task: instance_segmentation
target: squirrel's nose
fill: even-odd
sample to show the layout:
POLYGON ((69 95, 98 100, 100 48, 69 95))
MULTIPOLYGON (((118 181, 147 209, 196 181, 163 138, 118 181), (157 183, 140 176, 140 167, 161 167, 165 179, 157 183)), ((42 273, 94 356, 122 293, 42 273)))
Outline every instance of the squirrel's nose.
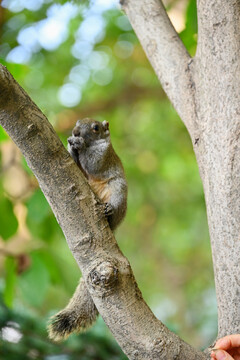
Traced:
POLYGON ((72 135, 77 137, 80 136, 80 129, 77 127, 74 128, 72 133, 74 134, 72 135))

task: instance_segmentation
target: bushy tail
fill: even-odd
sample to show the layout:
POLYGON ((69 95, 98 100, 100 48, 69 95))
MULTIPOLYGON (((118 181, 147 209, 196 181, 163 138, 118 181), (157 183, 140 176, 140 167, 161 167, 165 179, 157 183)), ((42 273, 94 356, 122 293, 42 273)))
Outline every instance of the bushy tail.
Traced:
POLYGON ((73 296, 66 307, 55 315, 50 319, 50 323, 48 327, 49 338, 55 341, 62 341, 66 339, 71 333, 76 332, 83 332, 88 328, 95 322, 98 315, 98 311, 88 291, 85 283, 83 279, 81 278, 73 296))

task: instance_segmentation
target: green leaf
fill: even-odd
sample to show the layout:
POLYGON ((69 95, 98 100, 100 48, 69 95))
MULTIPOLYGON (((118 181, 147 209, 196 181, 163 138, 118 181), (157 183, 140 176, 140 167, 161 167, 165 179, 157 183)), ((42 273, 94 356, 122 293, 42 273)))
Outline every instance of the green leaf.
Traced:
POLYGON ((50 283, 50 279, 49 274, 47 269, 38 253, 32 254, 32 263, 30 268, 21 275, 18 279, 18 284, 21 291, 23 297, 26 302, 33 306, 37 307, 41 305, 44 300, 50 283))
POLYGON ((31 175, 33 174, 31 169, 29 167, 27 163, 25 158, 22 156, 21 159, 21 163, 24 170, 30 175, 31 175))
POLYGON ((4 141, 9 139, 9 137, 3 128, 0 126, 0 142, 4 141))
POLYGON ((190 0, 187 8, 186 15, 186 27, 190 32, 191 30, 192 34, 197 33, 198 29, 197 24, 197 11, 196 0, 190 0))
POLYGON ((39 189, 38 189, 27 202, 28 214, 28 218, 32 220, 37 223, 41 223, 51 212, 50 206, 49 205, 41 190, 39 189))
POLYGON ((45 241, 50 241, 57 236, 61 237, 61 230, 56 220, 48 203, 40 189, 38 189, 28 201, 26 205, 28 209, 27 219, 27 223, 28 227, 32 234, 34 238, 39 238, 45 241))
POLYGON ((30 231, 33 236, 33 237, 41 239, 47 242, 49 242, 53 239, 62 237, 62 233, 60 228, 53 214, 50 214, 40 222, 30 217, 27 218, 27 224, 30 231))
POLYGON ((2 58, 0 56, 0 63, 5 66, 7 65, 6 61, 2 58))
POLYGON ((59 283, 62 284, 63 280, 62 273, 62 262, 60 265, 58 259, 56 256, 56 253, 52 252, 49 248, 47 250, 43 250, 38 254, 41 256, 41 260, 42 260, 45 266, 48 271, 51 282, 57 284, 55 283, 59 283))
POLYGON ((186 14, 186 25, 184 30, 180 33, 180 36, 184 44, 187 48, 190 54, 190 55, 194 55, 196 49, 197 41, 197 30, 198 32, 197 23, 197 13, 196 0, 190 0, 187 7, 186 14))
POLYGON ((0 236, 5 240, 6 240, 15 234, 16 231, 18 226, 18 222, 15 215, 13 211, 13 205, 10 200, 5 197, 4 197, 1 187, 0 189, 0 215, 1 213, 0 220, 0 236))
POLYGON ((6 275, 5 282, 5 286, 3 294, 3 298, 5 303, 8 307, 12 307, 14 296, 15 287, 16 281, 16 263, 15 259, 11 257, 7 257, 5 264, 6 275))

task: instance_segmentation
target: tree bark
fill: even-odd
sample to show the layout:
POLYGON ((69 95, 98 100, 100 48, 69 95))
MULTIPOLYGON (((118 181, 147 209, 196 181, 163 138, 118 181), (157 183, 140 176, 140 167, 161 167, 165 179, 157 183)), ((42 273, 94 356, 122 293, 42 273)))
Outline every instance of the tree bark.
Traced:
POLYGON ((160 0, 127 0, 122 1, 123 7, 148 57, 166 92, 189 131, 198 163, 204 188, 213 257, 218 308, 218 337, 233 333, 240 333, 240 203, 239 199, 240 185, 240 41, 240 2, 235 0, 198 0, 197 4, 198 12, 198 46, 195 58, 190 59, 169 20, 160 0), (155 44, 153 50, 151 44, 155 44))
POLYGON ((5 129, 23 153, 29 166, 37 177, 39 184, 49 203, 65 236, 69 246, 81 270, 89 291, 99 312, 129 359, 176 359, 182 360, 189 359, 203 360, 207 358, 205 354, 195 350, 166 328, 153 314, 143 299, 137 285, 129 263, 120 250, 103 214, 102 205, 91 190, 85 178, 64 147, 46 118, 32 101, 22 88, 17 84, 4 66, 0 66, 0 123, 5 129))
POLYGON ((208 1, 198 0, 199 41, 195 61, 196 105, 198 110, 199 140, 195 150, 197 155, 205 193, 212 248, 218 306, 218 317, 219 337, 231 333, 240 333, 240 203, 239 199, 240 183, 240 54, 240 1, 229 0, 224 2, 220 0, 208 1))

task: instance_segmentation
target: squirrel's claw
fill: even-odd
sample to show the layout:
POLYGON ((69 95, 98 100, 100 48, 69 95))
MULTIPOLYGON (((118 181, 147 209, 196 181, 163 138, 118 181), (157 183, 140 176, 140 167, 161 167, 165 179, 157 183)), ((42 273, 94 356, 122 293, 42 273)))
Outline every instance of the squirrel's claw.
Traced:
POLYGON ((106 217, 113 215, 114 211, 112 205, 109 203, 105 203, 105 205, 104 212, 106 217))

